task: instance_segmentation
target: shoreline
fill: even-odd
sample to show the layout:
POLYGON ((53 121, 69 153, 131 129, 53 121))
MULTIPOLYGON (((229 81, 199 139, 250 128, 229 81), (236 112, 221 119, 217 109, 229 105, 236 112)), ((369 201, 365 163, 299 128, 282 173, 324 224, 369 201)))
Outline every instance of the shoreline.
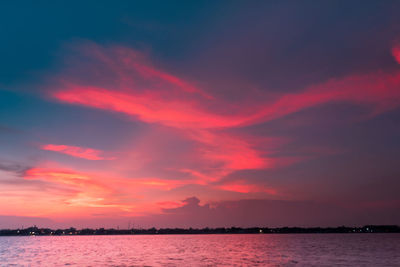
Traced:
POLYGON ((336 233, 349 234, 386 233, 400 233, 400 227, 396 225, 367 225, 362 227, 348 227, 344 226, 336 227, 311 227, 307 228, 299 227, 285 227, 273 228, 261 227, 241 228, 237 227, 223 228, 204 228, 200 229, 188 228, 167 228, 131 229, 115 229, 111 228, 107 229, 103 228, 92 229, 88 228, 79 229, 73 228, 61 229, 39 228, 35 226, 22 229, 0 229, 0 236, 75 236, 112 235, 190 235, 213 234, 334 234, 336 233))

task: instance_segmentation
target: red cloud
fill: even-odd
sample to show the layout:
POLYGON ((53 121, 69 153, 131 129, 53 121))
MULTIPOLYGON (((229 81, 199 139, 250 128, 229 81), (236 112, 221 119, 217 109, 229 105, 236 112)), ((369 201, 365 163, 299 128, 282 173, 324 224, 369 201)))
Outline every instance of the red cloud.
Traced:
POLYGON ((61 101, 72 104, 77 104, 124 113, 149 123, 160 123, 169 126, 180 128, 207 128, 230 127, 238 125, 243 122, 241 118, 227 117, 212 113, 198 107, 197 103, 190 100, 176 98, 172 99, 168 99, 161 94, 156 92, 114 91, 98 87, 74 85, 71 84, 68 89, 54 92, 52 96, 61 101))
POLYGON ((47 144, 42 146, 41 149, 51 151, 57 152, 75 157, 82 158, 90 160, 104 160, 107 159, 101 156, 100 156, 103 152, 104 151, 88 148, 74 146, 60 145, 51 144, 47 144))
POLYGON ((374 114, 378 114, 392 109, 400 105, 400 72, 390 74, 378 72, 364 75, 354 75, 339 79, 333 79, 323 83, 312 86, 298 93, 285 94, 280 97, 274 102, 268 105, 250 118, 247 123, 253 123, 272 120, 297 112, 304 109, 330 102, 347 102, 372 107, 374 114))
MULTIPOLYGON (((94 73, 102 71, 113 78, 109 86, 89 84, 78 80, 74 77, 60 77, 60 88, 51 93, 53 97, 63 102, 119 112, 127 114, 145 122, 161 124, 178 128, 200 129, 237 127, 271 120, 311 107, 333 101, 343 101, 372 106, 377 114, 399 105, 400 94, 398 89, 400 84, 400 73, 389 74, 380 72, 363 75, 351 75, 346 77, 334 79, 310 87, 296 93, 284 94, 264 103, 250 106, 244 103, 231 105, 222 99, 216 99, 200 89, 177 77, 154 68, 137 52, 127 48, 119 47, 106 49, 93 45, 90 50, 86 47, 85 55, 92 59, 94 65, 89 68, 94 73), (225 110, 223 114, 214 110, 225 110)), ((395 58, 399 60, 399 47, 394 47, 392 52, 395 58)))
POLYGON ((205 168, 203 171, 199 171, 188 169, 181 170, 198 178, 199 183, 206 183, 212 181, 217 181, 228 174, 238 170, 253 169, 259 169, 271 167, 269 158, 259 152, 251 142, 247 141, 244 137, 236 136, 224 133, 215 132, 208 130, 201 130, 197 131, 191 131, 189 134, 189 138, 196 140, 199 144, 197 151, 200 157, 204 162, 205 168), (206 166, 214 166, 211 168, 206 166))
POLYGON ((188 184, 193 184, 197 182, 193 180, 177 180, 153 178, 138 178, 140 179, 135 179, 127 180, 123 183, 125 183, 133 188, 154 188, 162 190, 169 190, 188 184))
POLYGON ((254 193, 261 192, 266 193, 270 195, 276 195, 277 193, 276 189, 266 187, 261 185, 253 184, 246 183, 245 181, 236 181, 234 182, 228 183, 218 186, 218 188, 228 191, 231 191, 241 193, 254 193))
POLYGON ((154 77, 163 80, 180 88, 184 91, 190 93, 197 93, 202 96, 209 99, 214 99, 212 96, 202 91, 190 84, 170 74, 161 71, 156 69, 149 66, 143 65, 137 63, 133 63, 132 66, 140 73, 145 77, 154 77))
MULTIPOLYGON (((369 107, 374 115, 399 107, 400 101, 400 72, 386 73, 378 72, 361 75, 351 75, 316 84, 297 92, 278 95, 260 104, 260 99, 241 103, 227 103, 227 100, 215 98, 189 82, 163 71, 157 69, 150 65, 143 55, 130 49, 121 47, 105 48, 93 45, 85 47, 84 54, 91 59, 82 64, 92 64, 82 69, 86 75, 79 73, 69 77, 67 73, 59 78, 59 86, 49 94, 53 97, 62 102, 122 113, 147 123, 155 123, 177 129, 187 138, 196 142, 196 152, 199 157, 197 166, 183 166, 176 168, 197 178, 192 183, 207 185, 208 183, 217 181, 228 174, 238 170, 270 168, 287 165, 302 160, 298 158, 286 158, 282 159, 271 157, 270 153, 261 150, 252 142, 252 138, 246 138, 229 134, 229 128, 245 126, 270 121, 309 108, 331 102, 348 102, 369 107)), ((247 184, 222 185, 220 189, 247 192, 254 192, 258 190, 247 184)), ((171 188, 157 180, 151 185, 167 188, 171 188)), ((395 47, 392 52, 397 61, 399 49, 395 47)), ((172 188, 182 183, 171 181, 172 188)), ((139 182, 135 186, 141 186, 139 182)))
POLYGON ((395 59, 397 62, 398 63, 400 64, 400 45, 397 45, 393 47, 392 50, 392 54, 395 59))
POLYGON ((185 205, 186 204, 182 202, 170 201, 163 201, 161 202, 157 202, 156 204, 162 209, 170 209, 177 208, 181 207, 185 205))

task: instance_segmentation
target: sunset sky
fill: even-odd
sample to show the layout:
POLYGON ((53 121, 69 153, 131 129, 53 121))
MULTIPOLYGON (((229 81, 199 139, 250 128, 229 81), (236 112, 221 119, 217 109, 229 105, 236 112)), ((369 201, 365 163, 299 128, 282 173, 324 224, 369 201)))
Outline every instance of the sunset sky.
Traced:
POLYGON ((382 224, 400 224, 400 1, 37 1, 2 1, 0 9, 0 228, 36 225, 46 227, 137 227, 324 226, 382 224))

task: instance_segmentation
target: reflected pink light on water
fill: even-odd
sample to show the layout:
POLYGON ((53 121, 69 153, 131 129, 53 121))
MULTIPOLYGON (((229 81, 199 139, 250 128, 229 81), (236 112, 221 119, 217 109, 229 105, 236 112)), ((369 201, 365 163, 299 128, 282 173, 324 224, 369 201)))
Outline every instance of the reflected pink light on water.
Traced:
POLYGON ((331 266, 335 265, 356 266, 397 266, 400 262, 400 234, 292 234, 278 235, 250 234, 227 235, 147 235, 125 236, 86 236, 0 237, 0 262, 25 266, 63 266, 67 265, 82 266, 209 266, 223 265, 228 266, 279 266, 306 265, 319 266, 324 265, 331 266))

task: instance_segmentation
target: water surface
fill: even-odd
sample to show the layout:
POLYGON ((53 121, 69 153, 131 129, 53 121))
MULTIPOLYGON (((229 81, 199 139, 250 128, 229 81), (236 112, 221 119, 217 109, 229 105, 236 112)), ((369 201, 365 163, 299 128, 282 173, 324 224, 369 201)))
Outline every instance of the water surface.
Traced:
POLYGON ((0 237, 0 266, 66 266, 70 265, 79 266, 226 266, 400 266, 400 234, 264 234, 245 234, 243 235, 147 235, 125 236, 58 236, 0 237))

